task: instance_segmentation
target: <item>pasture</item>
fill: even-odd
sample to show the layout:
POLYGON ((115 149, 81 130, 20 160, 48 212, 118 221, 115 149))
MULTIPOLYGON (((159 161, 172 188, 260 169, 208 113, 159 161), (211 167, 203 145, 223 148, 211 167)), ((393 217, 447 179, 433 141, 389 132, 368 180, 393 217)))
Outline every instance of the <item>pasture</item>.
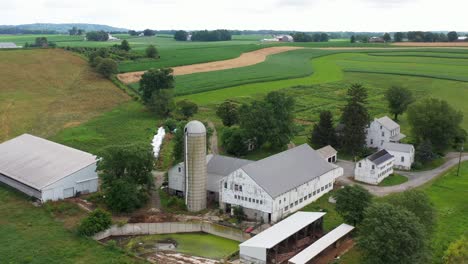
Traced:
POLYGON ((79 125, 88 120, 112 109, 116 106, 129 100, 128 96, 108 80, 93 72, 86 62, 80 57, 71 53, 56 49, 36 49, 34 50, 9 50, 0 52, 0 113, 0 142, 26 132, 43 137, 50 137, 65 128, 79 125))
POLYGON ((0 217, 0 254, 2 263, 72 263, 141 263, 135 259, 130 257, 118 250, 102 246, 90 239, 79 236, 71 231, 64 228, 64 223, 53 218, 49 212, 44 208, 34 206, 26 196, 4 185, 0 185, 0 211, 3 212, 0 217))

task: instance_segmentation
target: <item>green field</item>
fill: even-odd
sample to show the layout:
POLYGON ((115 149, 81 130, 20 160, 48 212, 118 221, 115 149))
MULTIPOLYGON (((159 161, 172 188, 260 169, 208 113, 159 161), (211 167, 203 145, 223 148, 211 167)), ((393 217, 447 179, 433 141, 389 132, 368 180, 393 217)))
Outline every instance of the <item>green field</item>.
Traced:
POLYGON ((397 174, 392 174, 386 178, 381 182, 380 181, 379 186, 390 186, 399 185, 403 183, 408 181, 408 178, 404 176, 397 174))
POLYGON ((33 50, 14 50, 0 51, 0 142, 26 132, 43 137, 50 137, 65 128, 77 126, 88 120, 112 109, 116 106, 131 99, 125 93, 120 90, 111 82, 103 78, 92 70, 82 58, 74 54, 57 49, 37 49, 33 50))
POLYGON ((87 238, 81 237, 64 228, 64 223, 55 220, 51 216, 44 208, 36 207, 29 201, 27 197, 3 185, 0 185, 0 229, 0 254, 2 263, 55 263, 59 264, 70 263, 140 263, 135 259, 129 257, 117 250, 104 247, 92 240, 87 238))
POLYGON ((238 249, 239 242, 205 233, 181 233, 179 234, 156 235, 138 236, 129 238, 119 242, 121 244, 127 249, 138 254, 143 254, 151 252, 154 252, 154 244, 159 241, 168 239, 177 241, 177 247, 175 251, 180 253, 214 259, 221 259, 230 255, 237 251, 238 249))

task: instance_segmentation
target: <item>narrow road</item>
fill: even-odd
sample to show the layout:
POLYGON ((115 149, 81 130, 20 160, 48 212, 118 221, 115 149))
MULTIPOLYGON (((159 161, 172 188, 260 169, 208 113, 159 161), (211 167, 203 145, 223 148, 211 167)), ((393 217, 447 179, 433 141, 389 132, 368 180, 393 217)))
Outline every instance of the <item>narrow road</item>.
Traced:
MULTIPOLYGON (((350 177, 354 176, 352 171, 354 168, 354 163, 349 161, 339 161, 338 165, 344 167, 344 175, 337 180, 344 185, 355 184, 359 184, 370 192, 374 195, 379 196, 384 196, 392 193, 396 193, 415 188, 421 186, 439 176, 452 167, 458 164, 459 158, 459 153, 451 152, 446 155, 446 159, 445 163, 438 167, 434 169, 425 171, 416 172, 402 171, 398 171, 398 173, 407 177, 408 177, 408 181, 402 184, 393 186, 383 187, 369 185, 355 182, 350 179, 350 177)), ((466 151, 462 156, 462 161, 468 161, 468 154, 466 151)))
POLYGON ((212 136, 211 134, 209 145, 210 143, 210 149, 212 154, 217 155, 215 154, 219 154, 218 144, 218 140, 217 131, 214 124, 210 121, 209 120, 208 125, 213 131, 212 136))

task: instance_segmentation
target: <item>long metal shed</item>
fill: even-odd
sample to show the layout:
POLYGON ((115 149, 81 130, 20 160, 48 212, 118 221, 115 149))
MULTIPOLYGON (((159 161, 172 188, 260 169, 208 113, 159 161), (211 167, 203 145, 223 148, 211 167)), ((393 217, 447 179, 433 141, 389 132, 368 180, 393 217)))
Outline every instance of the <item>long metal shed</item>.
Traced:
POLYGON ((79 192, 84 193, 95 192, 98 188, 98 177, 96 171, 96 156, 79 150, 75 149, 28 134, 24 134, 20 136, 0 144, 0 181, 28 195, 36 198, 42 201, 63 199, 73 196, 79 192))

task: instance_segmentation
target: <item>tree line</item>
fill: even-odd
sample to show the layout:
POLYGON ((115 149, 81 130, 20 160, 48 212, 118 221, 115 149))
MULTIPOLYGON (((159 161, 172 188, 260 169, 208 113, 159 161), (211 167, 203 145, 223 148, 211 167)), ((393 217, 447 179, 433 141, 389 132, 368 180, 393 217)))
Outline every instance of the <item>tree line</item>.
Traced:
MULTIPOLYGON (((410 42, 453 42, 458 40, 459 34, 455 31, 451 31, 447 33, 443 33, 418 31, 411 31, 407 32, 397 32, 393 33, 393 39, 390 33, 385 33, 382 35, 376 35, 382 37, 385 42, 395 41, 393 42, 402 42, 406 40, 410 42)), ((370 37, 375 35, 363 34, 358 35, 352 35, 350 38, 350 42, 353 43, 358 42, 367 43, 370 37)))
POLYGON ((294 38, 294 42, 328 42, 329 40, 329 35, 326 33, 319 33, 309 34, 301 32, 297 32, 290 35, 294 38))
MULTIPOLYGON (((191 40, 194 41, 229 41, 232 39, 232 35, 230 31, 229 30, 221 29, 216 29, 218 30, 213 30, 209 31, 207 30, 195 31, 191 32, 191 40)), ((174 33, 174 39, 180 41, 187 41, 188 39, 189 34, 187 31, 179 30, 174 33)))

